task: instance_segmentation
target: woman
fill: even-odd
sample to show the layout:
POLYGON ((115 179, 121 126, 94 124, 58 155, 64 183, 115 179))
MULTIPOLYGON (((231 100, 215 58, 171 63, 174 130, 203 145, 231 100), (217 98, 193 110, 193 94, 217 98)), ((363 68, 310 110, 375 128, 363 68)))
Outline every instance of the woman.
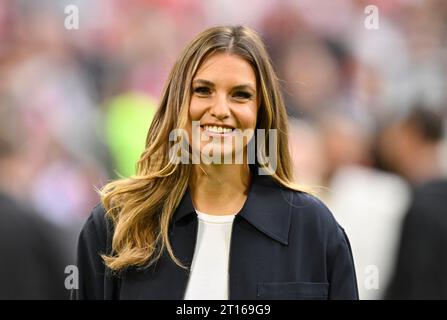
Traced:
POLYGON ((332 299, 357 299, 357 287, 351 251, 347 237, 326 207, 314 197, 302 191, 292 183, 291 162, 288 151, 286 113, 276 77, 262 42, 256 33, 248 27, 213 27, 198 35, 185 49, 171 71, 159 107, 148 132, 146 148, 138 162, 137 176, 108 183, 101 191, 101 204, 94 209, 80 234, 78 260, 80 279, 78 297, 85 299, 332 299), (249 152, 256 148, 256 160, 249 152), (267 145, 270 152, 268 157, 264 149, 267 145))

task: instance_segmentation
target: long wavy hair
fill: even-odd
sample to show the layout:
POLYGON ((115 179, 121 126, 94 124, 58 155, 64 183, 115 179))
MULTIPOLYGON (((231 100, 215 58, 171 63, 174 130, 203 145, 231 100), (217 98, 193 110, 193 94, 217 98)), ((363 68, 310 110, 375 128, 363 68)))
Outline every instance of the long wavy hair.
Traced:
POLYGON ((169 228, 171 219, 188 187, 191 171, 191 165, 170 161, 169 151, 173 143, 169 141, 169 135, 172 130, 187 127, 192 80, 202 63, 214 53, 226 53, 243 57, 251 66, 256 74, 260 106, 257 117, 257 129, 277 129, 277 165, 272 177, 279 185, 296 190, 300 189, 293 181, 293 174, 288 145, 287 117, 277 78, 262 40, 255 31, 245 26, 217 26, 206 30, 195 37, 184 49, 171 71, 164 88, 159 106, 148 131, 145 149, 137 163, 137 171, 135 176, 110 182, 100 190, 101 201, 106 211, 106 216, 113 222, 112 254, 102 256, 107 267, 114 271, 120 271, 128 267, 142 267, 150 265, 160 258, 163 251, 167 250, 171 258, 178 266, 186 268, 175 256, 169 240, 169 228))

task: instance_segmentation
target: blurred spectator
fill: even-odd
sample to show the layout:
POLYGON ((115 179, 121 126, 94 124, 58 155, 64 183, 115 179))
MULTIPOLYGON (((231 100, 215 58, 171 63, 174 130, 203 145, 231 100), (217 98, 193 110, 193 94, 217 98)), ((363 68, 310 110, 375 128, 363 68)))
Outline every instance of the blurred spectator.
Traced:
POLYGON ((339 62, 334 55, 328 44, 308 34, 306 37, 300 37, 285 47, 279 59, 279 69, 284 81, 285 96, 288 112, 293 116, 313 119, 317 114, 326 112, 328 108, 335 109, 340 106, 340 99, 342 99, 341 75, 339 62))
POLYGON ((440 147, 443 135, 442 118, 436 113, 425 108, 417 108, 406 117, 390 125, 382 137, 384 162, 408 179, 414 187, 411 205, 406 214, 401 235, 398 258, 393 277, 387 292, 386 299, 447 299, 447 211, 447 178, 443 176, 440 164, 440 147))
POLYGON ((16 180, 20 164, 17 160, 23 144, 19 115, 19 110, 13 108, 3 96, 0 100, 0 257, 0 299, 68 299, 68 291, 64 288, 65 268, 72 261, 69 253, 63 243, 62 231, 49 223, 32 211, 18 204, 13 198, 14 192, 10 189, 16 180))
POLYGON ((384 167, 390 171, 398 173, 409 181, 413 186, 425 184, 442 176, 443 174, 441 166, 441 145, 443 141, 443 118, 440 114, 425 107, 415 107, 413 111, 400 119, 393 121, 384 128, 379 139, 379 156, 384 167))
POLYGON ((69 299, 69 292, 64 286, 65 276, 64 272, 65 268, 72 260, 67 256, 65 248, 60 245, 63 234, 60 230, 43 219, 39 217, 36 213, 24 208, 8 196, 0 193, 0 299, 69 299))
POLYGON ((327 164, 324 174, 324 180, 328 188, 322 197, 333 211, 336 218, 350 236, 357 276, 360 299, 380 299, 383 295, 385 288, 385 284, 391 276, 393 259, 395 255, 398 237, 396 232, 401 224, 402 213, 408 202, 408 191, 405 182, 396 175, 384 172, 373 167, 372 148, 372 133, 370 129, 346 115, 332 113, 320 119, 320 128, 323 141, 323 154, 327 164))

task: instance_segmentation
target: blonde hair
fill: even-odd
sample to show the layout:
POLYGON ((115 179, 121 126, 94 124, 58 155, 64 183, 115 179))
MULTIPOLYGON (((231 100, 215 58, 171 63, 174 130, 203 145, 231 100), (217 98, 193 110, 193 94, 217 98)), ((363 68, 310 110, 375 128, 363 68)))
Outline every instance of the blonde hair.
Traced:
POLYGON ((169 142, 169 135, 172 130, 186 127, 187 123, 192 80, 199 67, 207 57, 215 53, 227 53, 237 55, 245 59, 252 67, 257 77, 259 100, 260 106, 257 119, 257 129, 277 129, 277 165, 272 177, 279 185, 296 190, 300 188, 293 183, 292 166, 288 146, 287 117, 277 78, 263 43, 255 31, 245 26, 219 26, 205 30, 193 39, 185 48, 176 62, 167 80, 158 109, 148 131, 145 149, 137 163, 137 172, 135 176, 110 182, 100 190, 101 201, 114 227, 111 255, 102 256, 108 268, 114 271, 119 271, 131 266, 139 267, 149 265, 159 259, 163 251, 167 251, 174 262, 181 267, 185 268, 175 256, 169 240, 169 225, 173 215, 187 189, 192 165, 176 163, 169 160, 169 150, 173 142, 169 142))

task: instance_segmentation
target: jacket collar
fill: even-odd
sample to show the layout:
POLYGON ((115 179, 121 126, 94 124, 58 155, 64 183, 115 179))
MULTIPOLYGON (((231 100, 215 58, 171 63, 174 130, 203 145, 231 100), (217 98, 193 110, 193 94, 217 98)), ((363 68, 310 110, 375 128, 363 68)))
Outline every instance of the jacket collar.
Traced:
MULTIPOLYGON (((258 174, 258 170, 256 166, 250 166, 253 178, 246 201, 238 216, 246 220, 258 230, 273 239, 287 246, 291 219, 291 197, 292 193, 280 186, 273 180, 271 176, 258 174)), ((189 190, 187 190, 184 195, 173 217, 173 222, 177 223, 185 217, 195 214, 195 210, 189 190)))

